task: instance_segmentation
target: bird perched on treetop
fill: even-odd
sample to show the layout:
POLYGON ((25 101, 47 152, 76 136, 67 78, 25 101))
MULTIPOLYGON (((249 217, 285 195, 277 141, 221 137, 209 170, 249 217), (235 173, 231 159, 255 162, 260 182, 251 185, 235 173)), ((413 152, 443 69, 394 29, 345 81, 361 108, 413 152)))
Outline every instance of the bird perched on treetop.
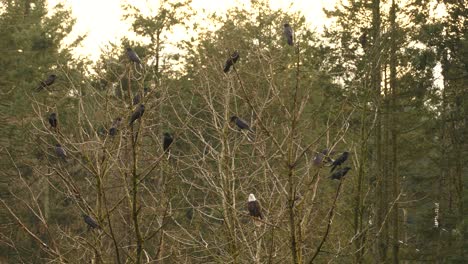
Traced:
POLYGON ((90 227, 94 229, 96 228, 100 229, 100 227, 98 223, 92 218, 89 216, 85 214, 82 214, 84 220, 86 224, 90 227))
POLYGON ((347 160, 349 153, 349 152, 344 151, 346 152, 344 152, 334 161, 333 162, 331 166, 332 166, 331 172, 333 172, 336 167, 341 165, 342 164, 347 160))
POLYGON ((57 128, 57 122, 58 124, 57 117, 57 116, 55 112, 54 112, 50 114, 48 119, 49 123, 50 124, 52 128, 57 128))
POLYGON ((120 127, 121 121, 121 117, 117 117, 113 122, 111 128, 109 130, 109 135, 111 136, 115 136, 117 133, 119 125, 120 127))
POLYGON ((170 146, 173 142, 173 137, 167 132, 166 131, 163 135, 163 146, 164 152, 167 152, 168 151, 170 146))
POLYGON ((134 51, 129 47, 126 48, 127 55, 130 60, 131 61, 137 63, 141 65, 141 61, 139 57, 135 51, 134 51))
POLYGON ((240 57, 240 55, 238 51, 237 50, 233 52, 231 56, 227 59, 224 67, 224 71, 225 73, 229 72, 230 69, 232 65, 234 65, 240 57))
POLYGON ((341 178, 343 178, 351 168, 349 167, 345 167, 337 171, 330 176, 331 179, 336 179, 341 180, 341 178))
POLYGON ((234 122, 239 129, 243 130, 247 130, 251 132, 253 132, 247 122, 240 118, 236 116, 232 116, 230 119, 230 122, 234 122))
POLYGON ((52 75, 49 75, 47 79, 45 81, 41 81, 40 85, 37 87, 37 91, 39 91, 48 86, 52 85, 55 81, 57 77, 55 74, 50 74, 52 75))
POLYGON ((254 195, 255 194, 249 194, 247 207, 249 212, 249 215, 254 218, 254 222, 256 226, 259 226, 263 223, 260 221, 257 220, 259 219, 263 219, 263 216, 261 212, 261 208, 259 203, 256 199, 254 195))
POLYGON ((291 27, 288 23, 285 23, 284 25, 284 29, 283 33, 285 37, 287 40, 288 45, 293 46, 293 31, 291 27))
POLYGON ((130 119, 129 125, 132 125, 134 121, 135 121, 140 118, 141 118, 144 113, 145 109, 145 106, 142 104, 140 104, 136 110, 133 113, 130 119))

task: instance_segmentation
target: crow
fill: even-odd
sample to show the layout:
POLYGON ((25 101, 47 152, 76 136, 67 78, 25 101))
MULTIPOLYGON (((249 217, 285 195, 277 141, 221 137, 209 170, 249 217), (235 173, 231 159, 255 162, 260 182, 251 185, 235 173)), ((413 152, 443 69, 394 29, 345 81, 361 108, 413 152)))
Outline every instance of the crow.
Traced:
POLYGON ((126 48, 127 55, 130 60, 131 61, 137 63, 141 65, 141 61, 139 57, 135 51, 134 51, 129 47, 126 48))
POLYGON ((121 117, 117 117, 113 122, 111 128, 109 130, 109 135, 111 136, 115 136, 117 133, 119 125, 120 127, 121 121, 121 117))
POLYGON ((57 116, 55 112, 54 112, 50 114, 48 120, 48 121, 52 128, 57 128, 57 122, 58 124, 57 117, 57 116))
POLYGON ((224 72, 227 73, 228 73, 232 65, 234 65, 240 57, 240 55, 238 51, 237 50, 232 53, 232 54, 226 61, 224 68, 224 72))
POLYGON ((324 164, 332 162, 331 157, 330 159, 329 155, 332 155, 336 152, 332 151, 329 151, 329 149, 325 149, 320 152, 316 152, 316 154, 313 160, 314 165, 318 166, 322 165, 322 163, 324 164))
POLYGON ((291 27, 288 23, 285 23, 284 25, 284 29, 283 33, 285 37, 287 40, 288 45, 293 46, 293 31, 291 27))
POLYGON ((330 176, 331 179, 334 179, 341 180, 343 176, 344 177, 351 168, 349 167, 345 167, 337 171, 330 176))
POLYGON ((56 144, 55 149, 56 155, 60 158, 61 158, 66 161, 67 155, 65 150, 60 144, 56 144))
POLYGON ((85 222, 89 227, 94 229, 96 228, 100 229, 101 228, 97 222, 91 217, 85 214, 82 214, 83 218, 85 222))
POLYGON ((349 152, 345 152, 347 151, 344 152, 334 161, 333 162, 331 166, 332 166, 331 172, 333 172, 337 166, 339 166, 344 163, 347 159, 349 154, 349 152))
MULTIPOLYGON (((137 92, 133 98, 133 105, 136 105, 140 103, 141 99, 141 94, 139 91, 138 94, 137 92)), ((144 94, 146 97, 146 93, 147 94, 149 90, 148 88, 144 88, 144 94)))
POLYGON ((52 85, 55 81, 57 77, 55 74, 50 74, 52 75, 49 75, 47 79, 45 81, 41 81, 40 85, 35 89, 38 91, 39 91, 48 86, 52 85))
POLYGON ((236 116, 232 116, 230 119, 230 122, 234 122, 239 129, 243 130, 247 130, 251 132, 253 132, 251 128, 250 127, 247 122, 240 118, 236 116))
POLYGON ((145 109, 145 106, 142 104, 140 104, 136 110, 133 113, 130 119, 129 125, 132 125, 134 121, 135 121, 140 118, 141 118, 144 113, 145 109))
POLYGON ((168 151, 170 146, 173 142, 173 137, 167 132, 166 131, 163 135, 163 146, 164 152, 167 152, 168 151))
POLYGON ((135 105, 139 104, 141 100, 141 96, 140 93, 137 93, 133 98, 133 105, 135 105))
POLYGON ((367 44, 367 32, 366 32, 363 30, 364 31, 360 37, 359 36, 359 41, 363 49, 365 49, 365 48, 367 44))

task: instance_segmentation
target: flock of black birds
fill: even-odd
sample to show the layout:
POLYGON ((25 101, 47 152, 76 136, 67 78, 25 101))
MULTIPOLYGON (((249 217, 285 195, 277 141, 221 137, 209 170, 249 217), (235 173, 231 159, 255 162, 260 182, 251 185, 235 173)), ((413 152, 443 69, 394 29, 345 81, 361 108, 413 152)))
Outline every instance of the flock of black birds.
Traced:
MULTIPOLYGON (((140 104, 141 98, 141 94, 137 93, 133 98, 133 105, 139 104, 130 117, 129 122, 129 126, 132 126, 134 122, 141 118, 145 112, 145 108, 144 104, 140 104)), ((39 92, 45 89, 53 84, 57 78, 57 75, 51 73, 46 80, 40 82, 39 86, 35 90, 39 92)), ((116 136, 119 128, 122 122, 122 118, 117 116, 113 121, 111 126, 108 131, 109 136, 116 136)), ((171 134, 166 131, 163 135, 163 148, 166 154, 169 150, 170 146, 174 140, 171 134)), ((62 161, 67 162, 67 154, 65 150, 61 144, 57 143, 54 148, 56 154, 62 161)), ((57 113, 53 112, 49 114, 48 121, 52 130, 58 131, 58 122, 57 113)), ((135 63, 142 67, 140 58, 138 56, 131 48, 126 48, 127 54, 130 61, 135 63)), ((96 220, 89 216, 90 215, 82 214, 83 218, 86 224, 91 228, 95 229, 100 227, 96 220)), ((148 88, 144 88, 144 96, 149 92, 148 88)))
MULTIPOLYGON (((341 168, 341 165, 348 159, 349 153, 345 151, 333 161, 330 156, 335 153, 326 149, 317 154, 313 163, 320 164, 331 163, 331 174, 330 178, 340 180, 344 177, 351 168, 347 167, 341 168), (340 169, 332 173, 338 166, 340 169)), ((257 220, 255 225, 259 225, 263 217, 260 206, 254 195, 250 194, 248 200, 247 208, 250 216, 257 220)), ((134 122, 140 119, 143 115, 145 111, 145 105, 140 103, 142 95, 138 93, 133 98, 133 105, 138 105, 129 118, 129 126, 132 126, 134 122)), ((233 115, 230 119, 230 123, 234 123, 240 131, 246 131, 253 134, 254 132, 248 123, 240 117, 233 115)), ((236 49, 229 57, 226 61, 223 69, 224 73, 228 73, 240 57, 240 53, 236 49)), ((289 24, 284 24, 283 34, 289 46, 294 46, 293 30, 289 24)), ((139 67, 143 67, 141 60, 136 52, 127 46, 126 51, 128 59, 139 67)), ((117 135, 120 126, 122 122, 122 118, 117 116, 113 121, 107 133, 111 136, 117 135)), ((40 83, 36 90, 40 91, 45 89, 53 84, 58 77, 54 74, 50 74, 48 78, 40 83)), ((169 152, 170 147, 174 140, 170 133, 166 132, 163 135, 163 149, 165 153, 169 152)), ((88 215, 82 214, 84 221, 90 228, 96 229, 100 229, 98 222, 88 215)), ((65 149, 58 142, 55 146, 55 151, 57 156, 66 162, 67 156, 65 149)), ((48 121, 52 129, 58 130, 58 123, 57 114, 54 112, 49 115, 48 121)), ((364 33, 360 40, 361 44, 364 46, 366 41, 366 37, 364 33)), ((144 96, 148 92, 148 88, 144 88, 144 96)), ((253 139, 249 136, 249 140, 253 139)))

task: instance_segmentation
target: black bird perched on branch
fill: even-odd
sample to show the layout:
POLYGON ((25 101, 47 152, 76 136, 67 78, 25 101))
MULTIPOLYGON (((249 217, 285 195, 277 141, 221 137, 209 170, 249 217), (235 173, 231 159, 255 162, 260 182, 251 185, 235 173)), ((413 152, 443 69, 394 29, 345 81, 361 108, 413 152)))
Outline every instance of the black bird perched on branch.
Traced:
POLYGON ((136 63, 140 65, 141 67, 141 61, 139 57, 136 52, 131 49, 132 48, 128 47, 126 49, 127 55, 130 60, 131 61, 136 63))
POLYGON ((225 73, 229 72, 230 69, 232 65, 234 65, 240 57, 240 55, 238 51, 237 50, 233 52, 231 56, 227 59, 224 67, 224 71, 225 73))
POLYGON ((333 155, 335 152, 328 149, 325 149, 320 152, 317 152, 313 160, 314 165, 319 166, 323 164, 329 163, 332 162, 331 157, 330 159, 329 155, 333 155))
POLYGON ((49 75, 47 79, 45 81, 41 81, 40 85, 37 87, 37 91, 39 91, 48 86, 52 85, 55 81, 57 77, 55 74, 50 74, 52 75, 49 75))
POLYGON ((284 25, 284 29, 283 33, 285 37, 287 40, 288 45, 293 46, 293 31, 291 27, 288 23, 285 23, 284 25))
POLYGON ((341 178, 343 178, 351 168, 349 167, 345 167, 337 171, 330 176, 331 179, 336 179, 341 180, 341 178))
POLYGON ((56 144, 55 149, 56 154, 58 157, 64 159, 62 160, 66 160, 67 156, 65 149, 59 144, 56 144))
MULTIPOLYGON (((133 105, 136 105, 140 103, 141 99, 141 92, 138 92, 133 98, 133 105)), ((149 90, 148 88, 144 88, 144 94, 146 97, 146 93, 147 94, 149 90)))
POLYGON ((85 222, 88 226, 94 229, 96 228, 100 229, 100 227, 98 223, 92 218, 89 216, 85 214, 82 215, 85 222))
POLYGON ((134 121, 135 121, 140 118, 141 118, 144 113, 145 109, 145 106, 142 104, 140 104, 136 110, 133 113, 130 119, 129 125, 132 125, 134 121))
POLYGON ((141 100, 141 96, 140 93, 137 93, 133 98, 133 105, 135 105, 139 104, 141 100))
POLYGON ((260 220, 259 222, 258 219, 263 219, 263 216, 261 212, 261 208, 259 203, 256 199, 254 195, 255 194, 249 194, 247 207, 249 212, 249 214, 254 220, 254 222, 256 226, 260 226, 262 224, 260 220))
POLYGON ((359 41, 363 49, 365 49, 365 48, 367 44, 367 33, 363 28, 363 32, 362 34, 359 38, 359 41))
POLYGON ((333 162, 331 166, 332 166, 331 172, 333 172, 337 166, 339 166, 344 163, 347 159, 349 154, 349 152, 345 152, 347 151, 344 152, 334 161, 333 162))
POLYGON ((54 112, 50 114, 48 120, 48 121, 52 128, 57 128, 57 122, 58 124, 57 118, 57 114, 54 112))
POLYGON ((166 152, 170 149, 169 148, 173 142, 173 137, 167 132, 166 131, 163 135, 163 146, 164 152, 166 152))
POLYGON ((117 133, 119 125, 120 127, 121 121, 121 117, 117 117, 113 122, 111 128, 109 130, 109 135, 111 136, 115 136, 117 133))
POLYGON ((232 116, 230 119, 230 122, 234 122, 239 129, 243 130, 247 130, 251 132, 253 132, 247 122, 240 118, 236 116, 232 116))

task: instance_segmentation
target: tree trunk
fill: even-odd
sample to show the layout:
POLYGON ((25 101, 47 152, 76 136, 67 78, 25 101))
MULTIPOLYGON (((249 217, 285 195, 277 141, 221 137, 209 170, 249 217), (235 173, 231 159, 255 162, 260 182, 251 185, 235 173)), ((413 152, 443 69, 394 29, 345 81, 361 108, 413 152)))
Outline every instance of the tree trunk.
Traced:
MULTIPOLYGON (((397 116, 398 112, 396 99, 397 93, 397 82, 396 78, 397 64, 396 50, 397 52, 396 33, 396 4, 394 0, 392 2, 390 13, 391 35, 390 67, 390 73, 391 105, 389 109, 391 112, 391 120, 390 131, 392 151, 391 163, 392 185, 393 200, 398 199, 400 189, 399 186, 398 163, 397 156, 398 146, 397 137, 398 121, 397 116)), ((393 208, 393 219, 392 223, 393 233, 393 252, 392 256, 394 264, 399 264, 399 210, 398 201, 395 201, 393 208)))

